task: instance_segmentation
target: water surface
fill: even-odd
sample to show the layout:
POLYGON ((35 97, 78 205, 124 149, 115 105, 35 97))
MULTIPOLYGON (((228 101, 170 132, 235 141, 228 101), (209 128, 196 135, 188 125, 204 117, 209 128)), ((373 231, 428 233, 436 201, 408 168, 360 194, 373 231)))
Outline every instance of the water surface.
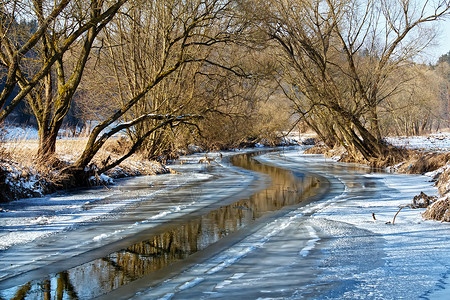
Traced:
MULTIPOLYGON (((287 170, 257 162, 251 157, 256 154, 244 154, 232 157, 231 161, 233 165, 250 171, 264 174, 264 181, 268 186, 262 189, 261 183, 249 190, 238 192, 222 201, 212 203, 181 217, 172 219, 105 246, 100 249, 94 249, 64 261, 50 261, 50 267, 44 266, 7 279, 0 283, 0 287, 7 287, 0 295, 5 299, 34 299, 38 298, 59 299, 91 299, 121 288, 125 290, 127 285, 134 282, 146 286, 157 283, 188 266, 224 249, 231 244, 244 237, 254 228, 281 210, 297 207, 301 203, 322 191, 319 179, 311 175, 287 170), (117 248, 106 255, 98 255, 107 250, 117 248), (70 261, 83 263, 72 266, 70 261), (35 278, 27 282, 29 278, 35 278)), ((168 194, 160 198, 179 204, 196 197, 196 192, 189 193, 189 188, 183 188, 183 193, 168 194)), ((217 197, 230 191, 234 187, 220 186, 213 190, 217 197)), ((142 219, 141 205, 135 205, 136 212, 126 212, 129 214, 139 216, 138 221, 142 219)), ((114 220, 108 220, 110 226, 114 226, 114 220)))

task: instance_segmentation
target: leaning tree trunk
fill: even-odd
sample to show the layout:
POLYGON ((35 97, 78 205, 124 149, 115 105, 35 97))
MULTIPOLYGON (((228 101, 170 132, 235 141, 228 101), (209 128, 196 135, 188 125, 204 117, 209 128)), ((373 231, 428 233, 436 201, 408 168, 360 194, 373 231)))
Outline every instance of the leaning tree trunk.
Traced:
POLYGON ((378 140, 381 141, 382 139, 382 137, 379 124, 378 114, 376 105, 372 106, 371 106, 369 110, 370 126, 370 131, 373 136, 378 140))
POLYGON ((363 126, 359 120, 354 118, 352 121, 352 124, 358 132, 358 134, 352 130, 352 137, 353 143, 365 158, 367 160, 370 162, 381 158, 386 154, 387 146, 382 142, 381 138, 379 139, 363 126))

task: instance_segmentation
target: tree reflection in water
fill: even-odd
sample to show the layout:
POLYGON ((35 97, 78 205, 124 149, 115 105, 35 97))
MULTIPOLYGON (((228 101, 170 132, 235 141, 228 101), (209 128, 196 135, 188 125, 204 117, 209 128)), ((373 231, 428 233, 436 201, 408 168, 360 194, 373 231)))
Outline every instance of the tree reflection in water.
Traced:
POLYGON ((232 164, 249 170, 268 174, 271 178, 272 182, 271 186, 249 197, 211 211, 201 217, 197 217, 180 226, 169 230, 161 234, 151 236, 147 239, 104 257, 57 274, 41 281, 33 281, 15 288, 13 299, 89 299, 109 292, 138 279, 161 270, 175 262, 185 259, 192 254, 202 250, 226 236, 242 228, 263 216, 287 206, 292 206, 317 193, 319 186, 319 181, 314 177, 306 176, 302 174, 294 174, 290 171, 258 163, 249 154, 232 157, 232 164))

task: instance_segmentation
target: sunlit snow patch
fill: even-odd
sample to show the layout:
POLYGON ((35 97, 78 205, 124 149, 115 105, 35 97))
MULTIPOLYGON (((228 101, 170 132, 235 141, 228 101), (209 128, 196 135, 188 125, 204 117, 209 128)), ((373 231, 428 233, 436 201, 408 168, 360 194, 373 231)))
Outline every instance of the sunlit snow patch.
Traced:
POLYGON ((306 257, 309 253, 310 251, 314 249, 315 245, 320 239, 315 230, 310 226, 306 226, 306 230, 307 229, 309 234, 312 239, 308 240, 307 244, 299 253, 300 256, 306 257))

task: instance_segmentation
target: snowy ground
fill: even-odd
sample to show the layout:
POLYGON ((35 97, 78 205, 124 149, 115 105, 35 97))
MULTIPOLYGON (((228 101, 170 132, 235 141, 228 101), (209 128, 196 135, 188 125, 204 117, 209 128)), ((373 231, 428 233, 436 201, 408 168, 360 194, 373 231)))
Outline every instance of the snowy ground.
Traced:
POLYGON ((3 128, 2 127, 3 133, 3 137, 2 135, 3 140, 8 141, 14 141, 33 140, 38 140, 39 137, 38 130, 32 127, 21 127, 11 126, 7 126, 3 128))
POLYGON ((450 133, 441 132, 424 136, 398 137, 390 137, 386 138, 387 142, 393 145, 403 147, 410 149, 427 151, 440 152, 450 152, 450 133))
MULTIPOLYGON (((450 132, 439 132, 435 133, 421 136, 410 136, 388 137, 384 138, 388 143, 399 147, 403 147, 409 149, 425 151, 430 152, 450 152, 450 132)), ((291 140, 295 140, 301 143, 317 137, 314 133, 305 134, 301 134, 297 132, 292 132, 287 135, 287 138, 291 140)))
MULTIPOLYGON (((27 126, 22 127, 12 126, 6 126, 2 128, 3 132, 3 137, 2 135, 3 140, 10 141, 39 140, 39 134, 37 129, 33 127, 27 126)), ((73 135, 74 134, 71 130, 67 129, 60 129, 58 136, 59 139, 69 139, 74 138, 73 135)), ((81 130, 77 127, 76 133, 79 134, 81 130)))

